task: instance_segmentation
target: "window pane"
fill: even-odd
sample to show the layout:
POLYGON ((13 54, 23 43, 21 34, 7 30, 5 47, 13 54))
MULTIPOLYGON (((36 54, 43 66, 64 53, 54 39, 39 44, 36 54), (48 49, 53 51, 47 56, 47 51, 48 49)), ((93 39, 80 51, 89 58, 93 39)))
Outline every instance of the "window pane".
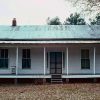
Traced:
POLYGON ((85 67, 85 59, 81 59, 81 68, 84 69, 85 67))
POLYGON ((5 59, 4 66, 6 68, 8 68, 8 59, 5 59))
POLYGON ((8 59, 0 59, 0 68, 8 68, 8 59))
POLYGON ((81 59, 81 68, 84 69, 90 69, 90 60, 88 59, 81 59))
POLYGON ((86 68, 88 68, 89 70, 90 66, 90 60, 88 59, 84 60, 87 62, 85 62, 86 68))
POLYGON ((31 66, 31 61, 32 60, 28 59, 26 61, 26 68, 30 68, 31 66))
POLYGON ((85 58, 85 50, 81 50, 81 58, 85 58))
POLYGON ((1 58, 4 58, 4 49, 1 49, 1 58))
POLYGON ((3 66, 3 59, 0 59, 0 68, 4 67, 3 66))
POLYGON ((82 50, 81 51, 81 68, 84 69, 89 69, 90 67, 89 52, 89 50, 88 49, 84 49, 82 50))
POLYGON ((5 49, 5 58, 8 58, 8 49, 5 49))
POLYGON ((30 49, 27 49, 27 58, 30 58, 30 49))
POLYGON ((22 68, 30 68, 31 66, 30 51, 30 49, 23 49, 23 55, 22 59, 23 57, 22 62, 22 68))
POLYGON ((31 66, 31 59, 22 59, 22 68, 30 68, 31 66))
POLYGON ((26 60, 24 59, 22 59, 22 68, 26 68, 26 60))
POLYGON ((89 58, 89 50, 86 50, 85 53, 85 58, 89 58))
POLYGON ((83 58, 89 58, 89 50, 88 49, 84 49, 82 50, 81 51, 81 58, 85 59, 83 58))
POLYGON ((23 51, 22 55, 23 53, 22 57, 25 58, 26 58, 26 49, 23 49, 23 51))
POLYGON ((8 68, 8 49, 1 49, 0 56, 0 68, 8 68))

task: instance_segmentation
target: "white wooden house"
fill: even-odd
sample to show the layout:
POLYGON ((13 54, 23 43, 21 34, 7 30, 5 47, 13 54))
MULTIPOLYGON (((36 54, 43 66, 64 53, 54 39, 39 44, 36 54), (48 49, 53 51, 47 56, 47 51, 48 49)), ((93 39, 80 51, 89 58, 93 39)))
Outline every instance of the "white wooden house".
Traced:
POLYGON ((100 26, 98 25, 94 26, 84 25, 66 25, 68 26, 61 25, 57 26, 50 25, 52 26, 46 25, 34 25, 32 26, 0 26, 0 78, 39 78, 48 79, 46 78, 55 79, 57 77, 61 79, 66 78, 64 79, 75 78, 99 78, 100 76, 100 26), (53 76, 56 75, 56 77, 53 76))

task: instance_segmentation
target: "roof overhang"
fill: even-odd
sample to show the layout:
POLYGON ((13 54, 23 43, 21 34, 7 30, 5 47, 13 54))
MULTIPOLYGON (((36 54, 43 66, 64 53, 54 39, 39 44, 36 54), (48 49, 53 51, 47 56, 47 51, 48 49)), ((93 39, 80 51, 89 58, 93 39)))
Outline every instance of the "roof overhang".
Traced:
POLYGON ((13 38, 9 39, 5 38, 6 39, 0 39, 0 41, 99 41, 100 39, 100 38, 39 38, 29 39, 25 38, 27 39, 11 39, 13 38))
POLYGON ((64 41, 66 40, 60 41, 62 40, 56 41, 57 40, 53 41, 49 40, 50 41, 41 41, 37 40, 39 41, 0 41, 0 44, 48 44, 59 43, 57 44, 62 43, 63 44, 70 43, 74 43, 72 44, 79 43, 91 43, 89 44, 94 43, 100 43, 100 40, 70 40, 64 41))

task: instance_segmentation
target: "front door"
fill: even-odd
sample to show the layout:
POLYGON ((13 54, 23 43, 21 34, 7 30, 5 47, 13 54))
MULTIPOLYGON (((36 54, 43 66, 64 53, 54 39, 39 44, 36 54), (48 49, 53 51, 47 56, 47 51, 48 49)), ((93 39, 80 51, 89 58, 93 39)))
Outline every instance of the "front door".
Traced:
POLYGON ((53 74, 62 74, 62 52, 50 52, 50 73, 53 74))

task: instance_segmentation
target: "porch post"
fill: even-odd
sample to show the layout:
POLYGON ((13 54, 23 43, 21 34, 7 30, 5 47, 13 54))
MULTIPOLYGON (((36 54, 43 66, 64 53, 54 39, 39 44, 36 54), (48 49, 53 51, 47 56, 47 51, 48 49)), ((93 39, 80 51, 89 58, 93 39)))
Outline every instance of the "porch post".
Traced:
POLYGON ((67 76, 68 74, 68 48, 66 48, 66 52, 67 64, 67 76))
POLYGON ((94 48, 94 76, 95 74, 95 56, 96 50, 94 46, 94 48))
POLYGON ((44 76, 46 73, 45 69, 46 70, 45 66, 46 68, 45 64, 46 58, 46 48, 44 46, 44 76))
POLYGON ((16 75, 18 75, 18 46, 16 49, 16 75))

